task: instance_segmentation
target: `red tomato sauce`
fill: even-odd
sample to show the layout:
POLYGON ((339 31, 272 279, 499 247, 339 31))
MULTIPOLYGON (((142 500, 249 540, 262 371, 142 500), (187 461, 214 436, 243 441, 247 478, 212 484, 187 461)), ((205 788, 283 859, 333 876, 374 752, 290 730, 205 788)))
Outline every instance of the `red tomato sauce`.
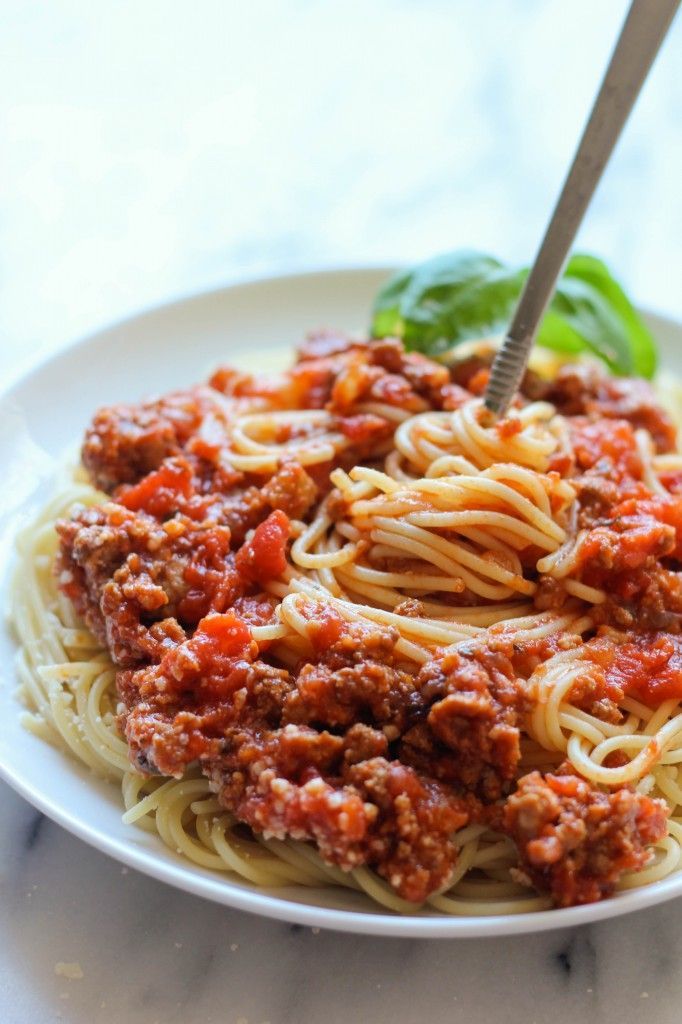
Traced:
POLYGON ((642 463, 637 447, 634 432, 630 424, 624 420, 614 419, 605 419, 594 422, 583 417, 576 417, 568 421, 573 449, 578 466, 581 471, 590 469, 607 460, 608 470, 617 480, 630 479, 640 479, 642 471, 642 463))
POLYGON ((634 635, 625 643, 614 643, 610 640, 596 639, 588 644, 589 657, 604 670, 606 687, 617 687, 626 696, 630 696, 653 708, 670 699, 682 700, 682 637, 660 633, 634 635))

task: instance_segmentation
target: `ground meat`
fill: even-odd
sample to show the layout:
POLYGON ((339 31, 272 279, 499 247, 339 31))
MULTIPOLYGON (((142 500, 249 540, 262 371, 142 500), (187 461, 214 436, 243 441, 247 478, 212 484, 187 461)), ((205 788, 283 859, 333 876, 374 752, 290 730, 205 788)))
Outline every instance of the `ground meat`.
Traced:
POLYGON ((612 893, 623 872, 640 870, 651 857, 647 847, 665 836, 667 809, 663 801, 651 799, 626 788, 604 793, 569 770, 543 776, 535 771, 520 779, 516 792, 507 800, 503 814, 503 825, 518 847, 520 859, 520 876, 541 892, 548 892, 559 907, 594 902, 612 893))
POLYGON ((249 532, 259 525, 274 509, 296 518, 302 518, 310 508, 317 491, 315 483, 298 463, 289 461, 283 464, 264 485, 236 486, 243 481, 242 475, 228 476, 221 469, 207 476, 191 457, 178 456, 164 460, 160 467, 135 484, 121 486, 115 492, 116 501, 135 511, 142 510, 159 519, 167 519, 179 513, 198 521, 209 520, 230 530, 233 548, 241 545, 249 532))
POLYGON ((513 620, 490 627, 483 645, 475 644, 485 665, 489 658, 504 658, 501 663, 503 675, 509 678, 516 678, 523 710, 527 707, 527 689, 523 681, 528 680, 537 667, 558 653, 574 649, 581 646, 583 642, 580 634, 557 631, 521 638, 513 620))
POLYGON ((557 411, 567 416, 585 415, 594 420, 608 418, 627 420, 635 429, 643 428, 650 432, 658 452, 674 451, 676 444, 676 430, 671 418, 658 404, 651 386, 641 379, 612 377, 594 365, 573 363, 561 367, 555 379, 548 383, 542 397, 556 406, 557 411))
POLYGON ((635 571, 625 571, 602 577, 606 592, 605 601, 591 608, 591 616, 595 624, 607 624, 620 629, 664 630, 676 634, 682 632, 682 573, 669 570, 657 563, 652 562, 635 571))
POLYGON ((338 617, 327 622, 317 661, 303 665, 297 677, 296 686, 287 699, 284 709, 284 721, 312 723, 333 728, 352 726, 355 721, 369 721, 381 727, 389 740, 395 740, 406 727, 420 704, 413 677, 405 670, 396 666, 394 652, 398 634, 393 628, 369 628, 359 623, 345 626, 338 617), (338 628, 337 636, 333 636, 333 624, 338 628))
POLYGON ((236 727, 225 734, 225 753, 207 764, 207 773, 221 803, 254 830, 267 836, 315 841, 325 859, 349 869, 363 862, 362 846, 372 813, 355 790, 339 785, 337 779, 328 782, 323 776, 337 771, 343 759, 343 739, 325 731, 319 732, 309 727, 290 724, 282 729, 267 731, 236 727))
POLYGON ((327 497, 326 512, 330 519, 334 522, 343 518, 348 512, 349 503, 339 489, 334 487, 330 491, 327 497))
POLYGON ((248 532, 256 527, 274 510, 280 510, 290 518, 303 519, 310 509, 317 492, 316 484, 308 474, 298 463, 287 461, 270 478, 265 485, 238 488, 231 492, 220 502, 220 520, 230 528, 234 546, 242 545, 248 532))
POLYGON ((318 490, 314 482, 302 466, 294 461, 285 461, 274 475, 263 486, 262 493, 269 507, 274 510, 281 510, 291 519, 303 519, 311 508, 317 498, 318 490))
POLYGON ((442 387, 440 392, 441 402, 443 410, 454 411, 460 408, 467 402, 471 400, 471 393, 455 383, 448 383, 442 387))
POLYGON ((406 598, 397 605, 394 609, 394 614, 404 617, 411 618, 421 618, 426 617, 426 614, 423 602, 415 598, 406 598))
POLYGON ((82 452, 83 463, 97 486, 113 493, 117 501, 135 510, 141 509, 164 519, 179 511, 195 519, 210 518, 230 528, 235 546, 274 509, 280 509, 292 518, 303 519, 317 498, 319 488, 303 468, 293 460, 287 460, 267 482, 243 486, 244 475, 233 470, 226 455, 224 430, 216 415, 216 405, 209 388, 198 388, 135 406, 115 406, 99 410, 87 432, 82 452))
POLYGON ((618 502, 620 495, 619 485, 614 481, 595 472, 589 472, 572 482, 576 489, 579 508, 577 525, 579 529, 590 528, 597 520, 606 518, 611 508, 618 502))
POLYGON ((329 411, 345 417, 355 410, 359 403, 375 401, 395 406, 413 413, 425 411, 429 406, 426 400, 420 396, 407 379, 400 374, 389 373, 382 367, 371 362, 370 350, 353 353, 341 370, 335 375, 328 404, 329 411))
POLYGON ((584 583, 604 591, 606 599, 591 610, 595 622, 612 624, 620 628, 631 628, 635 623, 642 629, 663 629, 678 633, 682 619, 682 574, 667 565, 679 566, 682 505, 678 496, 662 497, 646 499, 629 499, 608 510, 610 518, 594 520, 577 553, 578 573, 584 583))
POLYGON ((446 367, 417 352, 406 352, 402 343, 396 338, 385 338, 371 343, 368 351, 373 364, 382 367, 389 372, 404 377, 415 391, 435 406, 440 405, 441 389, 450 383, 450 374, 446 367))
POLYGON ((495 354, 495 349, 491 346, 487 351, 465 357, 455 358, 449 367, 449 374, 451 382, 461 387, 470 394, 472 393, 472 383, 483 376, 487 379, 495 354))
POLYGON ((238 597, 233 604, 231 609, 237 617, 241 619, 249 626, 260 626, 272 623, 276 617, 276 609, 279 603, 278 599, 274 595, 264 592, 257 593, 238 597))
POLYGON ((581 709, 603 721, 618 725, 624 718, 618 706, 624 697, 623 688, 615 678, 607 678, 606 673, 595 671, 593 664, 588 664, 584 673, 579 676, 572 685, 567 697, 569 703, 581 709))
POLYGON ((270 508, 262 489, 254 486, 234 490, 221 505, 220 518, 229 528, 234 545, 241 545, 249 532, 257 526, 268 515, 270 508))
POLYGON ((140 769, 180 777, 191 762, 216 757, 224 750, 230 730, 236 727, 267 729, 278 722, 281 706, 291 686, 289 673, 257 660, 258 650, 245 623, 233 613, 209 616, 200 623, 192 638, 165 652, 159 664, 117 673, 118 692, 125 707, 121 720, 134 764, 140 769))
POLYGON ((376 758, 352 766, 344 776, 377 813, 371 822, 365 846, 365 857, 403 898, 418 903, 446 884, 458 855, 451 835, 467 823, 469 816, 466 804, 436 782, 429 780, 398 761, 389 762, 383 758, 376 758))
POLYGON ((440 658, 429 662, 421 669, 416 682, 422 709, 421 721, 405 733, 400 749, 402 759, 433 775, 462 791, 472 793, 487 802, 494 802, 510 789, 520 757, 520 717, 529 703, 522 683, 517 677, 509 660, 504 654, 482 647, 473 649, 468 655, 452 651, 440 658))
POLYGON ((143 658, 156 658, 169 642, 177 642, 186 636, 182 627, 193 627, 209 610, 224 611, 245 589, 230 554, 230 532, 223 526, 199 524, 181 515, 163 524, 144 512, 135 512, 111 502, 101 507, 82 509, 56 525, 61 547, 55 568, 59 585, 97 638, 107 645, 115 663, 128 666, 143 658))
POLYGON ((366 863, 376 868, 405 899, 421 901, 446 881, 457 857, 451 834, 468 821, 471 801, 463 800, 433 779, 389 757, 390 736, 377 725, 388 722, 396 736, 416 692, 408 674, 392 666, 397 633, 355 624, 320 620, 316 641, 332 640, 319 664, 303 664, 295 676, 262 662, 246 623, 233 613, 210 615, 200 622, 193 637, 165 653, 159 664, 118 673, 118 690, 125 709, 120 719, 136 766, 143 771, 180 776, 191 761, 199 761, 223 805, 255 830, 270 836, 314 840, 326 860, 347 869, 366 863), (355 720, 365 714, 372 724, 355 720))
POLYGON ((568 597, 565 587, 564 581, 548 576, 541 575, 537 581, 535 593, 533 597, 534 606, 538 611, 557 610, 562 607, 568 597))
POLYGON ((319 732, 306 726, 291 724, 265 737, 241 730, 230 739, 230 753, 212 763, 209 775, 222 803, 255 830, 277 838, 314 839, 323 858, 348 870, 366 863, 376 868, 402 897, 419 903, 445 882, 458 856, 451 835, 468 821, 468 809, 437 783, 420 778, 413 769, 379 756, 357 762, 341 768, 341 777, 328 777, 343 764, 343 754, 353 752, 358 726, 354 726, 344 740, 325 731, 319 732))
POLYGON ((229 525, 229 512, 242 491, 236 486, 242 482, 243 476, 224 466, 209 470, 193 456, 185 454, 164 459, 160 466, 135 483, 121 485, 114 490, 113 497, 116 503, 135 511, 142 511, 160 520, 170 519, 178 512, 196 521, 211 520, 221 525, 229 525))
POLYGON ((349 727, 344 737, 344 761, 346 765, 357 764, 378 757, 383 757, 387 754, 389 745, 386 735, 381 731, 363 723, 357 722, 349 727))
MULTIPOLYGON (((682 577, 678 571, 682 556, 682 495, 675 493, 654 494, 643 482, 643 467, 631 423, 618 419, 591 420, 583 415, 568 421, 579 476, 573 480, 578 496, 577 528, 587 531, 577 549, 577 566, 571 573, 583 582, 604 592, 605 600, 592 609, 593 621, 627 629, 637 623, 643 630, 662 629, 678 633, 682 619, 682 577)), ((553 607, 561 597, 559 585, 541 580, 535 596, 536 608, 553 607)))
POLYGON ((162 398, 133 405, 116 405, 100 409, 87 430, 81 454, 83 463, 96 486, 111 493, 121 483, 133 483, 159 466, 165 457, 179 454, 190 438, 198 431, 204 417, 214 408, 209 389, 199 387, 188 391, 173 393, 162 398))
MULTIPOLYGON (((454 353, 455 357, 449 365, 449 371, 451 386, 455 387, 469 399, 472 394, 480 395, 485 389, 496 350, 491 343, 487 348, 465 357, 457 356, 457 349, 454 353)), ((535 401, 543 398, 547 385, 545 380, 532 370, 528 369, 524 374, 516 402, 523 404, 525 400, 535 401)), ((459 406, 446 404, 445 408, 456 408, 459 406)))
MULTIPOLYGON (((300 407, 319 408, 326 407, 343 418, 349 433, 355 429, 353 419, 361 402, 383 403, 413 412, 444 407, 445 389, 451 384, 448 369, 418 353, 407 353, 399 340, 390 338, 359 342, 343 338, 333 333, 315 335, 301 347, 299 361, 290 374, 300 407)), ((384 420, 383 429, 387 431, 391 424, 384 420)))

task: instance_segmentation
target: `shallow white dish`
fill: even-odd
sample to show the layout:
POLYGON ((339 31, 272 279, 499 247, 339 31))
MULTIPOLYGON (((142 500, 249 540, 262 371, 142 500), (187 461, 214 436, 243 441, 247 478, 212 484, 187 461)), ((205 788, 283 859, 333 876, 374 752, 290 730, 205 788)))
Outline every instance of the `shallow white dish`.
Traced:
MULTIPOLYGON (((243 283, 176 302, 142 314, 74 344, 35 368, 0 398, 0 476, 9 495, 28 484, 16 443, 17 424, 24 424, 32 441, 50 456, 58 456, 81 435, 96 406, 110 402, 128 400, 201 381, 211 368, 222 361, 265 369, 284 364, 291 349, 309 328, 325 325, 351 329, 366 327, 372 299, 390 271, 376 268, 308 273, 243 283)), ((594 905, 514 916, 448 917, 424 913, 402 918, 379 910, 368 898, 348 890, 290 888, 259 890, 245 882, 204 870, 172 853, 158 837, 121 823, 120 789, 97 779, 81 764, 27 732, 20 724, 12 665, 14 643, 4 622, 0 637, 0 775, 33 805, 77 836, 120 861, 179 888, 232 907, 306 925, 368 934, 441 938, 524 933, 586 923, 616 916, 682 895, 682 874, 594 905)), ((682 325, 648 315, 666 365, 682 374, 682 325)), ((5 542, 1 584, 6 603, 10 545, 5 542)), ((47 495, 44 481, 34 495, 34 502, 47 495)))

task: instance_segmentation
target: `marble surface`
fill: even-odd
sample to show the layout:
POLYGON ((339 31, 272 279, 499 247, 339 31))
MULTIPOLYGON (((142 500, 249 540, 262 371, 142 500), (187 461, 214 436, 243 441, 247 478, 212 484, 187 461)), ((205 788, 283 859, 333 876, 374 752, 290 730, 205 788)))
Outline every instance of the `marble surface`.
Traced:
POLYGON ((93 851, 30 808, 6 789, 1 793, 4 828, 0 834, 2 901, 0 993, 2 1024, 114 1024, 415 1024, 465 1021, 469 1024, 570 1024, 636 1024, 644 1018, 659 1024, 677 1024, 682 1003, 682 972, 678 963, 682 900, 609 923, 527 937, 462 941, 392 940, 313 931, 231 911, 172 890, 93 851), (57 964, 79 964, 83 977, 71 980, 54 972, 57 964))
MULTIPOLYGON (((0 378, 3 382, 58 345, 145 305, 244 275, 322 263, 407 260, 459 245, 476 245, 517 261, 530 258, 626 4, 618 0, 523 0, 420 0, 251 0, 169 5, 161 0, 88 5, 80 0, 0 0, 0 131, 3 172, 0 184, 0 378)), ((528 937, 461 942, 399 941, 312 932, 215 907, 129 871, 74 839, 0 784, 0 1021, 4 1024, 176 1024, 262 1024, 472 1022, 633 1024, 645 1017, 663 1024, 679 1022, 682 990, 679 956, 682 902, 581 930, 528 937), (80 964, 81 978, 54 973, 59 965, 80 964)), ((680 317, 681 168, 682 21, 675 26, 581 234, 580 244, 606 257, 641 303, 680 317)))

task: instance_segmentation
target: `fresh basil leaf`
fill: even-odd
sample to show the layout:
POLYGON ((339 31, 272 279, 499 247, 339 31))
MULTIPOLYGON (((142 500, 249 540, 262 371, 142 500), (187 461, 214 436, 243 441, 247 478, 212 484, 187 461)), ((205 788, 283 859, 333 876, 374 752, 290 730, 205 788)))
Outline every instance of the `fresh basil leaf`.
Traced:
POLYGON ((407 347, 434 354, 441 353, 459 342, 497 331, 506 323, 508 312, 519 293, 520 284, 516 279, 517 271, 510 272, 498 259, 470 250, 463 250, 433 258, 411 270, 397 275, 381 290, 374 307, 372 329, 374 336, 396 335, 404 339, 407 347))
POLYGON ((461 250, 431 259, 393 277, 380 292, 375 303, 372 327, 373 336, 397 335, 403 339, 407 347, 436 355, 463 341, 499 332, 507 323, 523 283, 524 271, 510 270, 495 258, 472 250, 461 250))
POLYGON ((564 275, 553 297, 550 308, 561 325, 561 333, 557 331, 549 344, 543 335, 544 323, 540 327, 537 339, 539 344, 565 352, 563 333, 568 325, 581 340, 583 350, 588 350, 603 360, 612 372, 631 375, 637 372, 635 365, 628 331, 603 294, 592 285, 578 278, 564 275))
MULTIPOLYGON (((470 250, 460 250, 427 261, 392 278, 378 295, 373 312, 372 334, 377 337, 396 335, 402 338, 408 348, 438 356, 463 341, 485 337, 499 332, 507 326, 528 273, 527 269, 509 268, 493 257, 470 250)), ((614 373, 652 376, 656 365, 656 353, 653 339, 622 290, 601 261, 593 257, 577 254, 570 260, 538 333, 538 343, 554 350, 574 355, 588 351, 602 359, 614 373)))
POLYGON ((454 343, 499 333, 507 324, 523 284, 524 272, 500 267, 492 270, 486 277, 478 276, 467 282, 462 282, 458 289, 456 302, 446 295, 435 295, 429 292, 425 304, 404 309, 405 339, 408 346, 438 354, 448 350, 454 343))
POLYGON ((576 357, 585 351, 585 342, 581 335, 574 330, 563 318, 550 307, 544 317, 536 341, 544 347, 560 353, 576 357), (539 339, 542 333, 542 340, 539 339))
POLYGON ((612 310, 619 318, 629 338, 629 345, 632 355, 633 373, 649 379, 655 374, 658 360, 655 340, 617 281, 613 278, 604 262, 593 256, 586 254, 574 254, 569 261, 566 270, 566 274, 592 284, 608 302, 612 310))
POLYGON ((404 327, 400 315, 400 302, 403 295, 406 291, 414 272, 410 270, 395 275, 382 288, 374 303, 373 314, 372 331, 374 337, 385 337, 389 335, 403 337, 404 327))

